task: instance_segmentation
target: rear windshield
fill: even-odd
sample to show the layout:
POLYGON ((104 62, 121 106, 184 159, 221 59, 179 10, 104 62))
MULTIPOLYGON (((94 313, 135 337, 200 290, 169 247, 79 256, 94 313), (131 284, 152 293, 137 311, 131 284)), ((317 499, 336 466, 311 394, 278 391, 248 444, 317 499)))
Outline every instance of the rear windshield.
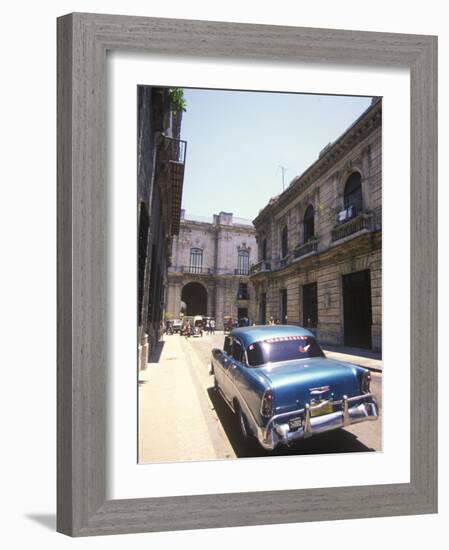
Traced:
POLYGON ((248 346, 247 351, 248 361, 250 366, 258 366, 270 363, 315 357, 324 357, 324 354, 316 341, 313 337, 305 336, 286 336, 284 337, 277 337, 254 343, 248 346))

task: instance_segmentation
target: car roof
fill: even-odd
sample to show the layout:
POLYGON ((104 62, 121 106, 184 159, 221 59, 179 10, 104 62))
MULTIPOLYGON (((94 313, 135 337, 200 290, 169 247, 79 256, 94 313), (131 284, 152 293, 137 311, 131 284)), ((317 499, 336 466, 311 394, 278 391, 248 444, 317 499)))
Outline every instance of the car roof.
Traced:
POLYGON ((231 331, 230 335, 239 337, 244 345, 246 347, 252 343, 265 340, 270 338, 286 336, 305 336, 314 337, 314 334, 309 330, 299 326, 289 325, 261 325, 257 326, 236 328, 231 331))

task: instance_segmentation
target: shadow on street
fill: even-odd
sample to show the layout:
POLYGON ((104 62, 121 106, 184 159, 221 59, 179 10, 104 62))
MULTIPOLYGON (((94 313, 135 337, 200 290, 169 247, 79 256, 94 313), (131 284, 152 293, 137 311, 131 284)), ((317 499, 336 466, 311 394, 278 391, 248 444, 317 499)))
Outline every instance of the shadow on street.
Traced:
POLYGON ((250 438, 244 441, 239 430, 237 419, 219 393, 212 387, 207 389, 209 398, 233 449, 237 457, 254 457, 317 454, 326 454, 356 452, 374 452, 374 449, 367 447, 354 435, 342 429, 335 430, 322 434, 318 434, 289 447, 280 447, 273 451, 267 451, 260 446, 256 439, 250 438))
POLYGON ((162 339, 156 343, 151 352, 148 361, 151 363, 157 363, 161 360, 160 359, 165 343, 162 339))

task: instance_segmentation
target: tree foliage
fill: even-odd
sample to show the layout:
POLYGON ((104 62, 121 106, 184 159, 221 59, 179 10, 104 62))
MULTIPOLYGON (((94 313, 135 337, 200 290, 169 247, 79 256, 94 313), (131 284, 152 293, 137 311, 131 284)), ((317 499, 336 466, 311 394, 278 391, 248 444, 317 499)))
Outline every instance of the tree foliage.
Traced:
POLYGON ((186 101, 184 96, 184 92, 182 88, 174 88, 170 90, 170 95, 172 106, 172 112, 186 112, 186 101))

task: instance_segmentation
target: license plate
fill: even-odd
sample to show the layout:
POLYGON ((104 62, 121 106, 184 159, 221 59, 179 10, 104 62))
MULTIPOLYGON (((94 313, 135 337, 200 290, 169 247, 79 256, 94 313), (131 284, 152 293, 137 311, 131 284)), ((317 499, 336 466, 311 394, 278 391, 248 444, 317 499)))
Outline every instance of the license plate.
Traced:
POLYGON ((327 401, 323 401, 320 403, 312 403, 311 412, 311 417, 314 417, 329 414, 333 412, 333 405, 332 401, 328 400, 327 401))
POLYGON ((297 429, 302 426, 302 418, 301 417, 290 419, 288 423, 291 430, 293 430, 297 429))

